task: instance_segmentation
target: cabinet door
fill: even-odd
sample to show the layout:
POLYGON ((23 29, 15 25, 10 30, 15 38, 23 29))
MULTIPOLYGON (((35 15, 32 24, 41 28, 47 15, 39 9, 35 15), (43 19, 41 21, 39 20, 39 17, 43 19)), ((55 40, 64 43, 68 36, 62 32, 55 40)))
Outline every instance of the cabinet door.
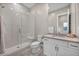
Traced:
POLYGON ((77 50, 65 47, 61 46, 60 46, 58 50, 59 50, 57 54, 59 56, 78 56, 79 54, 79 52, 77 50))
POLYGON ((55 47, 51 44, 53 44, 53 41, 50 39, 45 39, 43 40, 44 44, 43 46, 44 50, 44 54, 48 56, 52 56, 53 55, 54 57, 55 53, 55 49, 52 47, 55 47))
POLYGON ((52 56, 56 56, 57 50, 56 52, 56 48, 55 39, 51 39, 50 41, 51 45, 50 43, 51 50, 50 48, 51 54, 52 56))
POLYGON ((50 52, 50 44, 49 39, 44 39, 43 42, 44 43, 43 47, 44 53, 45 55, 50 56, 51 55, 50 52))

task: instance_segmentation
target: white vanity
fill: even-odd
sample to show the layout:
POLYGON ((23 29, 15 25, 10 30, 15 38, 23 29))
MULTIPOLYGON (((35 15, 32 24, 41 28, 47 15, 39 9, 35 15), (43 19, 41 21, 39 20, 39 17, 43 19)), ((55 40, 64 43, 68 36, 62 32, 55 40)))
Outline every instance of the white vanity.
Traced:
POLYGON ((48 35, 44 35, 43 40, 44 45, 43 43, 44 54, 48 56, 79 56, 79 39, 77 38, 70 38, 65 36, 65 37, 58 36, 48 35))

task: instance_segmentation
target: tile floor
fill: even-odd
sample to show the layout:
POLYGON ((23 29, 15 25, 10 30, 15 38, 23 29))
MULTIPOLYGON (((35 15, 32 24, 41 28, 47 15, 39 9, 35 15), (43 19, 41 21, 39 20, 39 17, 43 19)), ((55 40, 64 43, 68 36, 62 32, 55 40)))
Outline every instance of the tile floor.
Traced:
POLYGON ((33 54, 31 48, 29 47, 27 47, 19 51, 13 53, 7 56, 45 56, 43 53, 43 48, 41 48, 40 53, 41 54, 33 54))

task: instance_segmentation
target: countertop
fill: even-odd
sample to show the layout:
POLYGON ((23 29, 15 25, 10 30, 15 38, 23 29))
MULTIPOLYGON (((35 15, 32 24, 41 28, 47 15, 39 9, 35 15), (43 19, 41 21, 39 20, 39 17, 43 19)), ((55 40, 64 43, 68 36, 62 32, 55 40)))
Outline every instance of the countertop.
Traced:
POLYGON ((47 34, 46 34, 42 37, 45 38, 53 39, 60 40, 68 41, 72 42, 79 43, 79 38, 75 37, 77 38, 72 38, 62 35, 63 36, 59 35, 47 34))

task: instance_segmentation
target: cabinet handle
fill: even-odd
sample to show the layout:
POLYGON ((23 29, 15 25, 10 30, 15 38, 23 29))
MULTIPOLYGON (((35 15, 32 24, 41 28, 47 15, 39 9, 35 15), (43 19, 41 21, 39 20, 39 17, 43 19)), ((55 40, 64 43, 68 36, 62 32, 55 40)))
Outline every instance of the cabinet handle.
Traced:
POLYGON ((47 41, 49 40, 45 39, 43 39, 47 41))
POLYGON ((19 33, 21 33, 21 29, 19 27, 19 33))
POLYGON ((57 51, 59 51, 59 47, 57 47, 57 51))
POLYGON ((59 48, 58 46, 58 50, 59 52, 59 48))
POLYGON ((55 51, 57 49, 56 45, 55 47, 55 51))
POLYGON ((59 47, 55 46, 55 50, 58 51, 59 49, 59 47))
POLYGON ((72 47, 79 47, 74 45, 73 45, 71 44, 72 47))

